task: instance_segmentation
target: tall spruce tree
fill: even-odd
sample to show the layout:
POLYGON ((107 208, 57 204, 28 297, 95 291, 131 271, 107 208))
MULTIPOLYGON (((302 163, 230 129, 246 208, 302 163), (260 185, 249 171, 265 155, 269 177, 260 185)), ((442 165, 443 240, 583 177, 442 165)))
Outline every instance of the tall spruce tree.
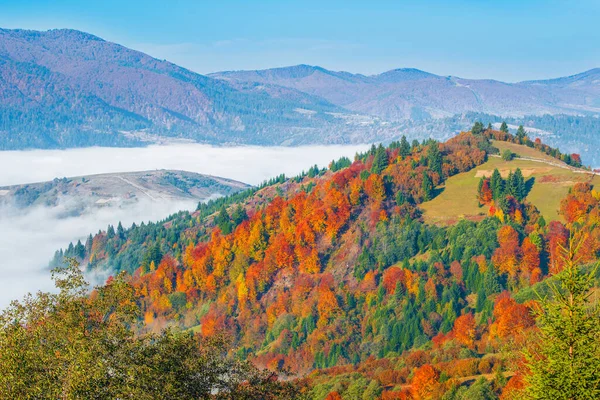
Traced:
POLYGON ((526 394, 533 399, 600 399, 600 308, 590 300, 592 287, 598 266, 587 272, 583 272, 579 262, 578 250, 584 241, 577 243, 571 238, 568 249, 562 249, 564 253, 565 267, 556 277, 557 282, 549 282, 552 298, 540 298, 540 306, 536 316, 539 329, 539 338, 525 353, 529 373, 525 378, 526 384, 526 394))
POLYGON ((90 255, 92 250, 93 244, 93 238, 91 234, 90 233, 87 239, 86 238, 85 248, 86 254, 90 255))
POLYGON ((513 177, 514 175, 512 171, 509 171, 509 174, 505 182, 505 187, 504 194, 508 196, 509 195, 515 197, 516 197, 516 189, 514 186, 515 181, 513 177))
POLYGON ((504 196, 504 182, 498 169, 495 169, 490 180, 490 188, 491 186, 492 193, 494 200, 497 200, 504 196))
POLYGON ((112 239, 115 235, 115 233, 114 226, 110 225, 108 225, 107 230, 107 235, 108 239, 112 239))
POLYGON ((400 143, 400 155, 403 157, 410 155, 411 149, 411 147, 408 141, 405 136, 402 136, 400 143))
POLYGON ((120 240, 125 238, 125 232, 121 222, 119 221, 116 233, 120 240))
POLYGON ((522 143, 527 134, 522 124, 518 128, 516 135, 517 139, 518 139, 519 143, 522 143))
POLYGON ((388 158, 387 153, 384 147, 380 144, 377 148, 375 152, 372 166, 371 171, 376 174, 380 174, 388 165, 388 158))
POLYGON ((521 201, 525 198, 527 193, 525 181, 521 170, 518 167, 512 177, 513 180, 512 185, 514 189, 514 195, 517 200, 521 201))
POLYGON ((504 120, 501 125, 500 130, 501 131, 505 133, 509 133, 509 131, 507 123, 504 120))
POLYGON ((428 149, 427 155, 428 165, 431 170, 436 172, 441 178, 442 174, 442 155, 439 149, 439 145, 437 141, 432 141, 428 149))
POLYGON ((422 188, 423 194, 423 199, 424 201, 428 201, 432 199, 433 197, 433 189, 434 189, 432 180, 426 172, 423 172, 422 188))

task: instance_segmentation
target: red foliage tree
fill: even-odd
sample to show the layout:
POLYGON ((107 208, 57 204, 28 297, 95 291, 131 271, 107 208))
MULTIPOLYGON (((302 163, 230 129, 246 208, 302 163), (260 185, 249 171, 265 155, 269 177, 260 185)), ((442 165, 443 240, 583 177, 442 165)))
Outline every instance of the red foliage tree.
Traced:
POLYGON ((390 267, 384 271, 382 281, 383 285, 385 289, 388 294, 394 294, 398 283, 404 281, 404 272, 401 268, 397 267, 390 267))
POLYGON ((508 292, 503 292, 496 300, 496 301, 493 313, 495 320, 495 332, 498 337, 503 338, 512 335, 520 334, 524 329, 534 326, 534 321, 529 308, 524 305, 516 303, 516 301, 509 296, 508 292))
POLYGON ((500 247, 493 253, 492 261, 499 271, 503 273, 507 273, 509 276, 514 277, 518 270, 520 254, 519 239, 518 233, 509 225, 505 225, 499 229, 497 236, 500 247))
POLYGON ((476 337, 476 325, 475 320, 473 314, 469 313, 464 315, 460 316, 455 320, 453 328, 453 334, 456 339, 461 343, 469 348, 473 348, 476 337))
POLYGON ((548 226, 548 232, 546 236, 549 257, 550 257, 549 269, 551 274, 555 274, 561 271, 564 267, 563 254, 563 250, 567 243, 569 236, 569 232, 561 222, 557 221, 552 221, 548 226))
POLYGON ((427 364, 415 370, 411 385, 411 391, 412 395, 415 400, 429 399, 433 399, 438 389, 440 375, 439 371, 429 364, 427 364))

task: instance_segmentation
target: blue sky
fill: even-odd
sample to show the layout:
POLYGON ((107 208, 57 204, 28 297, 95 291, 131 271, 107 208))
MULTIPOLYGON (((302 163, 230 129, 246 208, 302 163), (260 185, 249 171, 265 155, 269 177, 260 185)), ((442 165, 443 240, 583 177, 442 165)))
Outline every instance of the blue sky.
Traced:
POLYGON ((490 78, 512 81, 569 75, 600 66, 600 1, 477 0, 445 1, 287 1, 119 0, 89 1, 73 0, 0 0, 0 27, 33 29, 70 28, 83 30, 175 63, 201 73, 235 69, 257 69, 306 63, 331 69, 371 74, 402 67, 412 67, 443 75, 454 75, 469 78, 490 78))

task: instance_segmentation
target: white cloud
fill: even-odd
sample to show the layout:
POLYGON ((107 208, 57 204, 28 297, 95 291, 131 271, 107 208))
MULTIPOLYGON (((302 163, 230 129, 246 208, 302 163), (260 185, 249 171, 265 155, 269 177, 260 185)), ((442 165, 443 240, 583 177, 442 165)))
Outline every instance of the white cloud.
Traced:
POLYGON ((345 155, 352 157, 356 152, 368 149, 369 145, 334 146, 266 147, 254 146, 220 147, 190 143, 164 146, 151 146, 144 148, 92 148, 61 150, 0 151, 0 186, 45 181, 57 178, 114 172, 122 172, 161 169, 177 169, 229 178, 255 185, 271 177, 284 173, 290 176, 295 175, 315 164, 324 166, 332 160, 345 155))
POLYGON ((129 226, 134 222, 157 220, 183 209, 193 209, 197 206, 195 201, 171 201, 163 199, 159 202, 153 202, 148 199, 141 199, 135 206, 124 208, 102 208, 78 217, 64 217, 69 206, 64 203, 52 208, 40 206, 24 211, 5 206, 0 208, 0 269, 3 278, 0 284, 0 307, 7 305, 10 300, 20 298, 29 291, 46 290, 52 288, 49 272, 45 267, 57 249, 66 247, 69 242, 81 239, 83 243, 89 234, 106 228, 108 224, 115 224, 121 221, 125 226, 129 226))

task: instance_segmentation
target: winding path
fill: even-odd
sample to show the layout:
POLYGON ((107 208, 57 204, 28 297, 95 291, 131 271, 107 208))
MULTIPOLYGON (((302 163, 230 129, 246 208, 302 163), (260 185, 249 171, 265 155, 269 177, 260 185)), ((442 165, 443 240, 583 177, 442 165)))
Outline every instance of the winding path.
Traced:
POLYGON ((154 201, 157 201, 158 199, 151 195, 146 189, 135 183, 119 175, 117 178, 130 185, 137 189, 143 193, 147 196, 154 201))

